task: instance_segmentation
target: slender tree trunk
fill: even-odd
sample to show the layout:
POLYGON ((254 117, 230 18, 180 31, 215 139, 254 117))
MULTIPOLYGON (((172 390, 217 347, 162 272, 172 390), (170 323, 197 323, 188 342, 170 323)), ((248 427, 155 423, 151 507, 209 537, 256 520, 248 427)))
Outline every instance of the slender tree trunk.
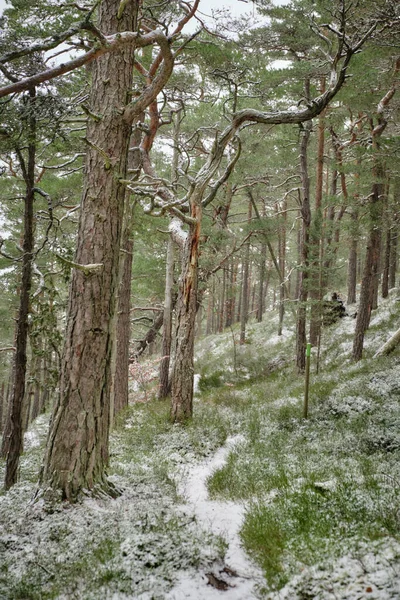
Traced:
POLYGON ((255 299, 256 297, 256 285, 254 282, 251 287, 252 291, 251 292, 251 305, 250 314, 254 314, 256 311, 255 299))
POLYGON ((379 234, 376 238, 375 255, 374 264, 374 268, 372 284, 372 300, 371 309, 375 311, 378 307, 378 296, 380 280, 381 270, 381 255, 382 237, 381 230, 379 230, 379 234))
POLYGON ((397 248, 398 230, 398 226, 396 223, 391 229, 391 249, 389 271, 389 288, 392 289, 396 287, 397 258, 397 248))
POLYGON ((236 323, 240 323, 241 316, 242 312, 242 308, 243 288, 244 275, 243 270, 243 263, 242 263, 240 271, 240 280, 238 289, 237 302, 236 323))
POLYGON ((298 371, 302 373, 305 369, 306 331, 306 313, 308 294, 308 276, 309 258, 308 254, 309 238, 309 234, 311 222, 310 195, 310 183, 308 171, 308 148, 311 131, 311 124, 307 123, 302 126, 301 131, 300 158, 300 166, 302 185, 302 203, 301 207, 302 227, 302 232, 300 249, 301 267, 301 272, 296 329, 296 362, 298 371))
POLYGON ((396 62, 392 86, 379 102, 377 109, 377 125, 372 130, 373 147, 375 151, 373 172, 374 182, 369 206, 370 210, 370 229, 360 296, 352 354, 353 360, 357 361, 362 358, 364 334, 369 325, 371 311, 374 299, 374 294, 378 276, 382 218, 382 203, 385 191, 384 182, 385 170, 380 152, 380 139, 387 125, 384 113, 385 109, 395 94, 397 87, 397 77, 400 70, 400 57, 396 62))
POLYGON ((43 357, 42 380, 42 384, 40 389, 39 408, 39 415, 45 412, 47 400, 49 392, 49 388, 51 384, 50 381, 50 375, 48 367, 49 361, 47 354, 45 353, 43 357))
MULTIPOLYGON (((113 425, 115 416, 129 404, 129 364, 131 321, 131 296, 133 251, 134 245, 133 232, 136 201, 131 198, 126 203, 124 212, 122 240, 118 271, 119 277, 116 307, 115 324, 112 326, 115 332, 115 339, 112 344, 112 378, 110 408, 110 425, 113 425)), ((131 136, 131 141, 128 156, 128 172, 133 174, 133 180, 138 179, 141 169, 141 155, 140 148, 142 133, 140 127, 134 127, 131 136)), ((144 113, 137 118, 139 122, 144 121, 144 113)))
POLYGON ((9 375, 7 379, 7 383, 6 388, 5 395, 3 399, 3 409, 2 432, 1 454, 2 459, 6 457, 6 443, 8 443, 9 438, 8 433, 6 428, 10 421, 8 417, 9 410, 10 406, 10 398, 12 382, 12 366, 11 366, 9 375))
POLYGON ((237 273, 238 267, 238 263, 236 259, 232 256, 230 267, 230 277, 228 291, 229 289, 228 296, 226 302, 226 321, 225 326, 229 327, 233 324, 234 320, 235 311, 236 289, 237 273))
POLYGON ((4 380, 1 385, 0 394, 0 434, 3 430, 3 416, 5 413, 6 400, 5 393, 5 385, 4 380))
MULTIPOLYGON (((278 256, 279 267, 281 274, 281 278, 283 281, 285 277, 286 259, 286 236, 287 204, 285 200, 282 206, 282 211, 283 215, 282 224, 279 229, 279 258, 278 256)), ((282 335, 283 323, 285 311, 285 287, 281 282, 279 289, 279 312, 278 335, 282 335)))
POLYGON ((251 281, 252 283, 253 269, 253 264, 251 258, 251 249, 250 247, 249 260, 249 265, 248 286, 248 315, 248 319, 253 309, 253 299, 252 291, 253 287, 251 281))
MULTIPOLYGON (((315 213, 314 224, 310 248, 310 268, 311 268, 309 289, 312 302, 310 316, 310 342, 313 346, 317 345, 320 334, 321 326, 321 302, 320 275, 320 259, 321 247, 322 225, 322 215, 321 211, 323 190, 323 174, 324 160, 325 138, 325 117, 326 111, 322 111, 318 118, 317 141, 317 159, 316 180, 315 203, 315 213)), ((321 94, 326 90, 326 81, 324 76, 321 80, 321 94)))
MULTIPOLYGON (((325 244, 323 266, 323 271, 321 297, 323 296, 328 285, 329 277, 335 256, 333 245, 333 240, 335 225, 335 205, 333 200, 328 207, 326 212, 325 223, 325 244)), ((338 173, 335 168, 332 172, 332 176, 330 190, 330 195, 332 199, 337 197, 337 189, 338 173)))
POLYGON ((382 298, 387 298, 389 294, 389 271, 390 267, 391 245, 391 228, 388 224, 386 228, 386 232, 385 249, 383 259, 382 285, 382 298))
MULTIPOLYGON (((159 390, 158 395, 159 399, 165 399, 171 392, 170 374, 171 351, 172 345, 172 332, 173 310, 174 303, 173 299, 174 277, 174 242, 171 235, 167 247, 164 314, 161 358, 159 376, 159 390)), ((173 182, 173 187, 176 193, 179 180, 179 150, 180 134, 182 118, 182 109, 176 113, 173 123, 174 123, 173 136, 174 144, 171 168, 171 178, 173 182)), ((201 316, 198 321, 200 331, 201 320, 201 316)))
POLYGON ((232 309, 232 294, 233 290, 232 285, 232 262, 231 260, 226 268, 226 286, 225 303, 224 312, 225 318, 224 327, 230 327, 232 323, 232 317, 231 319, 232 309))
POLYGON ((265 284, 264 289, 264 291, 263 304, 265 310, 267 306, 267 296, 269 289, 271 274, 272 267, 270 263, 267 263, 267 272, 265 284))
POLYGON ((216 333, 220 332, 221 314, 220 290, 221 288, 219 274, 215 274, 215 283, 216 287, 215 292, 215 333, 216 333))
MULTIPOLYGON (((246 340, 246 326, 248 318, 249 302, 249 279, 250 257, 250 238, 245 246, 243 261, 243 274, 242 297, 241 307, 240 326, 240 338, 239 343, 244 344, 246 340)), ((251 224, 252 212, 252 204, 250 199, 248 206, 248 223, 251 224)))
POLYGON ((258 300, 257 313, 256 317, 258 323, 262 322, 264 310, 264 294, 266 271, 266 267, 267 247, 266 243, 262 242, 261 246, 260 257, 259 285, 258 296, 258 300))
POLYGON ((220 296, 219 319, 219 325, 218 329, 219 333, 223 332, 225 317, 226 295, 226 282, 227 276, 226 271, 226 267, 223 267, 222 272, 222 283, 220 296))
POLYGON ((129 348, 131 325, 130 321, 131 303, 131 288, 132 272, 133 250, 134 244, 132 234, 133 216, 132 214, 127 223, 124 234, 124 240, 121 248, 123 257, 122 260, 121 278, 119 283, 118 302, 118 312, 116 322, 115 366, 114 374, 113 405, 113 416, 118 415, 122 410, 128 406, 129 398, 129 348))
POLYGON ((26 390, 24 395, 23 406, 22 429, 22 436, 28 430, 30 421, 30 416, 32 408, 34 396, 34 387, 33 383, 30 383, 26 390))
POLYGON ((394 180, 393 193, 393 221, 391 229, 391 249, 389 271, 389 288, 391 289, 395 288, 396 284, 397 260, 397 251, 398 243, 397 245, 399 226, 398 227, 400 204, 400 177, 396 177, 394 180))
MULTIPOLYGON (((302 225, 299 225, 297 232, 297 247, 298 265, 301 265, 302 259, 302 225)), ((297 267, 296 274, 296 279, 294 297, 295 300, 298 301, 300 296, 301 278, 302 280, 301 270, 297 267)))
POLYGON ((196 329, 195 336, 197 337, 201 337, 202 335, 202 330, 203 312, 203 308, 201 302, 198 302, 197 314, 196 329))
POLYGON ((24 217, 24 231, 21 287, 15 346, 16 346, 14 369, 14 378, 11 399, 8 414, 9 423, 6 427, 8 438, 4 440, 3 447, 6 453, 6 466, 4 486, 6 490, 16 483, 18 474, 19 458, 23 450, 23 403, 25 391, 26 368, 27 362, 27 343, 29 327, 28 321, 30 293, 32 278, 32 263, 34 242, 33 225, 34 188, 35 184, 36 138, 35 100, 36 94, 35 87, 29 91, 30 103, 28 150, 28 159, 26 164, 19 150, 18 154, 26 185, 24 217))
POLYGON ((195 321, 197 308, 198 262, 201 225, 202 211, 201 203, 203 190, 196 190, 191 200, 191 216, 195 223, 190 225, 182 255, 182 270, 179 285, 176 320, 176 345, 175 356, 171 380, 171 421, 176 422, 183 422, 192 417, 193 407, 194 352, 195 321))
MULTIPOLYGON (((89 119, 86 137, 88 146, 75 262, 82 265, 101 264, 101 268, 94 272, 77 269, 73 271, 69 297, 67 326, 62 360, 59 398, 55 406, 46 451, 44 467, 41 476, 41 486, 58 490, 63 500, 75 501, 83 489, 90 490, 101 489, 113 493, 105 478, 105 467, 108 462, 108 447, 110 408, 111 364, 113 333, 112 329, 118 278, 119 256, 124 209, 125 187, 118 179, 126 179, 128 153, 132 121, 125 118, 121 108, 128 104, 132 88, 134 51, 130 46, 101 57, 92 63, 91 71, 92 81, 90 99, 90 113, 100 118, 89 119)), ((102 0, 99 11, 99 28, 105 35, 119 31, 134 31, 138 8, 137 1, 125 5, 120 20, 117 16, 120 0, 102 0)))
POLYGON ((374 278, 377 276, 379 255, 380 238, 381 205, 383 190, 383 183, 374 183, 370 205, 370 217, 371 221, 362 280, 355 332, 352 357, 356 361, 360 360, 362 357, 365 330, 368 330, 373 303, 374 285, 374 278))
POLYGON ((211 293, 212 300, 211 321, 211 333, 216 333, 216 282, 216 278, 214 275, 212 282, 212 295, 211 293))
POLYGON ((174 241, 170 235, 167 248, 165 290, 164 313, 162 345, 159 379, 160 382, 158 395, 159 399, 164 399, 170 394, 170 387, 169 374, 172 337, 173 292, 174 278, 174 241))
MULTIPOLYGON (((33 422, 37 418, 40 413, 40 402, 42 383, 43 372, 42 365, 42 356, 38 355, 35 361, 35 367, 33 377, 34 381, 33 400, 30 413, 29 422, 33 422)), ((42 345, 39 341, 39 348, 40 350, 42 345)))
POLYGON ((350 233, 351 237, 348 264, 348 274, 347 279, 348 283, 347 288, 347 304, 354 304, 356 301, 357 271, 358 243, 359 234, 358 229, 359 229, 358 220, 358 209, 354 208, 351 212, 351 217, 350 233))
POLYGON ((209 290, 207 304, 206 328, 206 334, 207 336, 212 334, 212 324, 213 302, 213 292, 212 288, 209 290))

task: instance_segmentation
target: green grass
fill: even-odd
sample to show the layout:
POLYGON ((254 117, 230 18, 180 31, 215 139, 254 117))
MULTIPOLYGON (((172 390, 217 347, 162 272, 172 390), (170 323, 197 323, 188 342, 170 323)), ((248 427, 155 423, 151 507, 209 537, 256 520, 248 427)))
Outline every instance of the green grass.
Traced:
MULTIPOLYGON (((276 345, 267 343, 275 333, 276 318, 259 326, 250 325, 254 346, 238 347, 234 370, 231 332, 205 341, 208 349, 199 362, 198 368, 203 374, 202 393, 194 404, 194 419, 183 426, 170 424, 168 402, 153 401, 129 407, 118 419, 111 437, 111 479, 130 495, 123 514, 110 502, 106 512, 92 511, 87 521, 79 521, 79 507, 71 508, 70 518, 63 509, 48 516, 50 525, 37 533, 32 558, 16 574, 9 559, 0 566, 0 596, 10 599, 51 600, 62 593, 89 600, 119 593, 134 596, 147 590, 150 595, 152 582, 169 581, 177 571, 205 565, 226 553, 224 538, 199 531, 192 518, 173 511, 181 500, 176 484, 176 475, 196 461, 212 455, 230 434, 241 433, 244 441, 235 445, 223 467, 214 472, 208 481, 210 497, 245 502, 247 507, 241 534, 244 547, 264 570, 269 590, 280 588, 307 565, 332 560, 347 553, 361 543, 400 537, 400 374, 398 358, 365 359, 354 366, 343 352, 343 344, 351 341, 351 334, 336 336, 334 327, 324 332, 319 376, 315 374, 315 356, 311 371, 310 418, 302 419, 304 377, 298 376, 287 358, 293 355, 293 340, 280 340, 276 345), (71 539, 80 524, 83 532, 71 553, 71 539), (218 351, 218 360, 213 357, 212 343, 218 351)), ((31 448, 21 460, 21 489, 7 493, 14 523, 1 522, 10 531, 24 532, 25 506, 32 494, 45 439, 43 434, 41 446, 31 448), (24 502, 17 499, 17 493, 24 495, 24 502)), ((24 549, 16 544, 15 561, 21 560, 24 549)), ((36 528, 34 516, 26 527, 36 528)))
MULTIPOLYGON (((400 386, 397 382, 400 373, 394 371, 397 358, 366 359, 354 365, 343 353, 343 344, 352 340, 349 333, 336 338, 333 326, 326 335, 321 356, 320 375, 315 375, 315 356, 311 374, 310 417, 306 421, 302 417, 304 379, 295 374, 293 366, 285 365, 268 375, 251 378, 241 387, 214 390, 214 401, 239 413, 245 442, 236 446, 230 454, 224 466, 212 474, 207 483, 211 497, 248 502, 241 535, 245 548, 264 570, 269 589, 278 589, 306 566, 340 557, 362 542, 380 540, 386 537, 400 538, 400 386)), ((274 352, 267 346, 264 360, 267 364, 274 352)), ((293 351, 290 340, 286 345, 287 356, 293 351)))

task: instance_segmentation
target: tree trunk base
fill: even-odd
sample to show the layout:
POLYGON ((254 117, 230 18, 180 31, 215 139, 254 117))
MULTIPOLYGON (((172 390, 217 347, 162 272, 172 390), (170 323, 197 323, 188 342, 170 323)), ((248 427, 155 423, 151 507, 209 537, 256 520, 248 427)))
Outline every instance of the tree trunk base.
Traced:
POLYGON ((66 498, 63 489, 55 489, 50 486, 39 488, 36 492, 34 499, 35 502, 41 500, 43 500, 46 506, 46 510, 51 511, 51 507, 62 502, 67 501, 71 503, 78 503, 87 497, 106 500, 111 499, 115 499, 122 495, 123 490, 107 479, 104 479, 104 481, 95 485, 90 489, 82 488, 73 498, 71 497, 66 498))

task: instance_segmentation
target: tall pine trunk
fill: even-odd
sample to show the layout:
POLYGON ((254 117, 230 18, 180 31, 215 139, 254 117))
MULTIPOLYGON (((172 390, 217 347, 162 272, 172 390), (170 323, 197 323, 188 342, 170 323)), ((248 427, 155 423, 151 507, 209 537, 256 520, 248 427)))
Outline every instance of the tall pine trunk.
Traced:
POLYGON ((353 208, 350 216, 351 220, 350 229, 350 235, 351 235, 348 264, 347 287, 347 304, 354 304, 356 301, 357 270, 358 248, 359 229, 358 220, 358 208, 353 208))
POLYGON ((362 358, 364 335, 369 325, 372 308, 376 299, 379 270, 382 218, 382 205, 385 192, 385 170, 380 150, 380 139, 387 125, 387 121, 384 116, 384 111, 396 92, 397 86, 397 77, 400 70, 400 58, 397 58, 392 86, 379 103, 377 109, 377 124, 372 130, 373 147, 375 151, 373 172, 374 180, 369 205, 370 221, 366 255, 361 287, 359 307, 357 317, 352 356, 353 360, 357 361, 362 358))
POLYGON ((201 204, 202 190, 197 190, 191 200, 191 216, 194 221, 189 227, 189 231, 185 241, 182 256, 182 268, 179 286, 176 316, 176 328, 175 332, 176 346, 171 382, 171 421, 176 422, 184 422, 192 417, 193 409, 194 350, 195 322, 197 309, 198 265, 202 210, 201 204))
POLYGON ((259 282, 258 296, 257 309, 257 313, 256 317, 258 323, 262 322, 263 315, 265 307, 264 304, 264 296, 266 281, 266 267, 267 249, 267 245, 263 240, 261 244, 260 259, 259 282))
MULTIPOLYGON (((391 227, 389 223, 389 219, 388 210, 386 212, 386 225, 385 242, 383 256, 382 286, 382 298, 387 298, 389 294, 389 271, 390 267, 391 245, 391 227)), ((386 196, 386 200, 388 200, 388 196, 386 196)))
MULTIPOLYGON (((321 309, 320 268, 320 255, 322 231, 322 217, 321 212, 323 189, 323 174, 324 160, 325 138, 325 117, 326 111, 322 111, 318 118, 317 139, 317 159, 316 180, 315 203, 315 215, 313 233, 310 248, 310 299, 312 300, 310 318, 310 343, 316 347, 320 335, 321 325, 321 309)), ((321 94, 326 90, 326 82, 324 76, 321 80, 321 94)))
POLYGON ((391 245, 389 271, 389 288, 391 289, 395 288, 396 284, 397 260, 397 250, 398 246, 397 242, 398 238, 399 224, 400 196, 400 177, 396 177, 394 181, 393 192, 393 221, 391 229, 391 245))
POLYGON ((23 449, 23 403, 25 392, 26 369, 27 363, 27 345, 29 326, 28 320, 30 299, 30 292, 32 280, 32 267, 34 240, 34 234, 33 209, 34 201, 36 146, 35 88, 29 90, 28 144, 28 159, 26 164, 20 150, 17 151, 26 186, 24 213, 24 235, 23 244, 22 275, 19 302, 19 309, 16 330, 16 348, 13 373, 13 383, 2 449, 6 459, 6 467, 4 485, 6 490, 16 483, 18 474, 19 458, 23 449))
MULTIPOLYGON (((113 337, 112 329, 118 280, 119 257, 124 208, 125 188, 118 179, 126 179, 128 152, 132 122, 124 118, 122 108, 128 104, 131 93, 135 51, 129 46, 117 52, 107 54, 93 62, 91 72, 90 115, 99 115, 89 119, 86 137, 88 146, 75 261, 81 265, 102 264, 101 269, 91 272, 74 268, 70 287, 65 344, 62 359, 59 397, 54 410, 46 451, 44 467, 41 476, 41 485, 60 492, 61 498, 75 501, 83 489, 93 490, 99 488, 112 492, 105 478, 105 468, 108 462, 112 341, 113 337)), ((99 11, 99 28, 105 35, 119 31, 134 31, 138 6, 136 1, 125 5, 120 20, 117 16, 120 0, 102 0, 99 11)))
MULTIPOLYGON (((246 340, 246 325, 248 320, 249 304, 249 287, 250 251, 250 238, 245 246, 243 261, 242 278, 242 295, 240 319, 240 344, 244 344, 246 340)), ((248 223, 250 226, 252 215, 252 205, 251 200, 249 200, 248 207, 248 223)))
POLYGON ((132 268, 134 243, 131 229, 133 219, 128 219, 123 242, 121 249, 123 254, 121 274, 121 278, 119 283, 118 302, 118 312, 116 322, 116 334, 115 361, 113 399, 113 410, 114 416, 118 415, 122 410, 128 406, 129 396, 129 348, 131 324, 130 321, 132 268))
POLYGON ((162 346, 159 379, 160 383, 158 397, 163 400, 169 395, 170 389, 169 373, 172 338, 173 293, 174 277, 174 241, 170 235, 167 248, 166 271, 165 292, 163 329, 162 346))
POLYGON ((353 344, 353 351, 352 356, 355 361, 360 360, 362 356, 365 332, 369 326, 373 302, 375 278, 377 277, 379 262, 381 214, 381 208, 383 191, 383 186, 382 182, 377 182, 373 184, 372 195, 370 201, 370 225, 367 243, 367 247, 362 280, 355 332, 353 344))
POLYGON ((310 183, 308 171, 308 148, 311 131, 311 123, 305 123, 301 128, 300 159, 300 169, 302 185, 302 201, 300 210, 302 219, 302 227, 300 243, 300 257, 301 263, 297 317, 296 328, 296 362, 298 371, 302 373, 305 369, 306 331, 306 316, 308 293, 308 279, 309 257, 308 251, 309 243, 309 236, 311 221, 310 196, 310 183))
POLYGON ((286 232, 287 210, 287 204, 285 199, 282 205, 282 223, 279 229, 279 249, 278 262, 281 275, 281 281, 279 289, 279 312, 278 335, 282 335, 284 315, 285 313, 285 286, 282 284, 285 277, 286 261, 286 232))

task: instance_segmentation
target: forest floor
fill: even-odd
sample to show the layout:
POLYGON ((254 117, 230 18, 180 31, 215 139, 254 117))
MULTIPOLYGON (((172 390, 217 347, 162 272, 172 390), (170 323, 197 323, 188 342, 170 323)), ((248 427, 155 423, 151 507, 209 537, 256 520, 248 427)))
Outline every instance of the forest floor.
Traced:
MULTIPOLYGON (((239 346, 237 328, 205 338, 197 346, 198 393, 195 400, 193 421, 184 427, 169 424, 167 404, 152 399, 151 360, 137 370, 131 407, 120 417, 111 437, 110 478, 122 493, 117 499, 87 497, 74 506, 33 502, 47 432, 48 415, 41 415, 26 434, 19 484, 0 496, 0 598, 5 600, 84 599, 197 600, 266 598, 274 600, 400 599, 400 351, 387 358, 373 359, 373 354, 399 326, 400 304, 393 292, 374 314, 366 339, 365 358, 356 365, 349 360, 355 321, 348 316, 323 331, 318 375, 314 353, 312 357, 309 419, 301 418, 305 379, 295 374, 293 366, 294 328, 289 317, 282 336, 277 336, 277 313, 266 313, 263 324, 249 323, 247 344, 239 346)), ((0 462, 0 478, 5 466, 0 462)))

